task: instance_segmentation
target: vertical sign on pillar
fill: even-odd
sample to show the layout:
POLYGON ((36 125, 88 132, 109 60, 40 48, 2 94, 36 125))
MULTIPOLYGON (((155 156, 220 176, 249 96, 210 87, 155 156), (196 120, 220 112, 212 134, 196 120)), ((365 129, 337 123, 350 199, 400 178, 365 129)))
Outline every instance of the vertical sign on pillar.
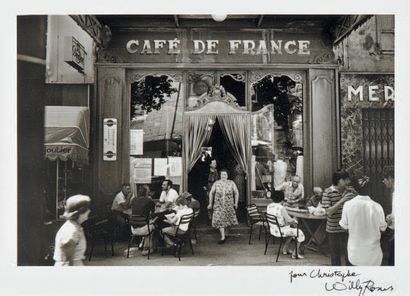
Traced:
POLYGON ((105 118, 104 121, 104 127, 103 131, 104 133, 103 154, 103 160, 106 161, 116 161, 117 159, 117 119, 113 118, 105 118))

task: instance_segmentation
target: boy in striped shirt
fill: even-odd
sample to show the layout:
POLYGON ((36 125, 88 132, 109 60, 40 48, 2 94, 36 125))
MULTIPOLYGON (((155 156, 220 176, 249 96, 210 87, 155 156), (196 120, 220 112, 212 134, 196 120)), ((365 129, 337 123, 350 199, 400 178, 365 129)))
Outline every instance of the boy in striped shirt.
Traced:
POLYGON ((343 251, 345 253, 346 265, 352 265, 348 262, 347 255, 347 233, 339 224, 342 214, 343 206, 346 201, 351 199, 357 195, 346 189, 350 182, 349 176, 347 172, 343 170, 339 170, 334 173, 332 179, 332 185, 323 192, 322 203, 324 209, 325 207, 327 217, 326 230, 328 237, 329 246, 331 258, 331 266, 341 266, 341 256, 343 251))

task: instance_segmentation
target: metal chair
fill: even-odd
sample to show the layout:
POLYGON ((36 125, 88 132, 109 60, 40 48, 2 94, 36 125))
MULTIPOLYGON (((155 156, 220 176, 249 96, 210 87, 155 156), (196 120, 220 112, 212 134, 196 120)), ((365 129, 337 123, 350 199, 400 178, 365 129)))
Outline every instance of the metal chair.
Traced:
MULTIPOLYGON (((186 214, 181 217, 177 226, 174 234, 162 234, 165 235, 169 235, 175 242, 175 246, 174 244, 176 254, 179 260, 180 261, 181 261, 181 257, 180 257, 182 246, 185 240, 188 240, 191 250, 193 256, 194 252, 191 240, 191 230, 192 222, 194 217, 194 213, 190 213, 192 214, 186 214), (186 231, 181 233, 180 228, 183 225, 187 225, 188 227, 186 231)), ((163 248, 162 250, 162 256, 163 254, 163 248)))
POLYGON ((90 248, 88 257, 88 261, 91 261, 95 244, 97 240, 103 239, 105 252, 107 252, 107 241, 109 240, 111 244, 111 255, 114 256, 114 230, 108 218, 92 218, 84 223, 84 227, 88 243, 90 248))
POLYGON ((246 208, 248 216, 248 220, 250 225, 249 234, 249 244, 251 244, 252 235, 253 231, 253 227, 254 225, 259 226, 259 241, 261 237, 262 228, 266 231, 265 222, 266 222, 264 217, 263 216, 259 211, 256 205, 255 204, 251 204, 246 208))
MULTIPOLYGON (((148 234, 146 235, 141 235, 133 234, 131 230, 131 233, 130 238, 128 244, 127 254, 127 258, 129 258, 130 247, 134 241, 135 238, 142 238, 148 235, 148 252, 147 259, 149 260, 151 248, 151 237, 154 232, 154 230, 150 225, 150 215, 145 216, 139 215, 131 215, 129 219, 129 225, 135 228, 139 228, 142 227, 147 226, 148 234)), ((144 240, 143 247, 144 245, 146 240, 144 240)))
MULTIPOLYGON (((267 250, 269 243, 270 237, 272 236, 273 238, 276 237, 280 238, 280 242, 276 259, 276 263, 278 260, 283 242, 286 238, 291 236, 285 236, 282 231, 281 227, 283 227, 279 222, 277 217, 274 215, 266 213, 266 218, 268 225, 269 229, 268 227, 269 232, 267 231, 266 230, 265 239, 265 250, 264 255, 266 255, 267 250), (274 232, 276 231, 270 231, 276 227, 278 229, 278 233, 274 232)), ((295 239, 296 251, 296 259, 297 257, 297 239, 296 235, 291 237, 295 239)))
POLYGON ((200 209, 196 209, 198 210, 194 211, 194 215, 193 217, 192 224, 191 229, 192 227, 192 232, 195 238, 196 241, 197 239, 197 221, 200 213, 200 209))

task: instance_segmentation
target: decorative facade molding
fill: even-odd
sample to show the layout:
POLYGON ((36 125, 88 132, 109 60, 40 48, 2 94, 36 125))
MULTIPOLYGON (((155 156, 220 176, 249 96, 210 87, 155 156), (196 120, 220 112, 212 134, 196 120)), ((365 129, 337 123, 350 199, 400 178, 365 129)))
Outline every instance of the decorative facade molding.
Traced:
POLYGON ((84 31, 88 33, 93 40, 97 43, 98 47, 102 48, 106 48, 109 44, 111 40, 112 33, 109 27, 101 24, 95 16, 91 15, 69 15, 84 31))

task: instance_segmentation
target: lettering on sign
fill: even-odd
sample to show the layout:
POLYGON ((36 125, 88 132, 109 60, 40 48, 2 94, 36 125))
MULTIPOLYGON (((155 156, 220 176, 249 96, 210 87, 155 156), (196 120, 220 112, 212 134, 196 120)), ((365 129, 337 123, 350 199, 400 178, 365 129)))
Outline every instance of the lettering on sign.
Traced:
POLYGON ((358 98, 362 102, 365 98, 369 101, 376 102, 383 100, 388 102, 389 100, 394 101, 394 88, 390 86, 384 85, 365 85, 367 86, 362 85, 355 87, 351 85, 348 85, 348 101, 350 101, 354 98, 358 98))
MULTIPOLYGON (((234 55, 238 54, 245 55, 261 55, 265 54, 280 55, 284 54, 295 55, 310 55, 310 40, 272 40, 268 41, 264 40, 224 40, 224 41, 228 47, 228 55, 234 55)), ((170 55, 182 53, 180 48, 181 42, 178 38, 170 40, 129 40, 126 44, 126 49, 129 54, 152 55, 158 55, 162 53, 166 53, 170 55)), ((191 53, 197 55, 202 54, 211 55, 215 55, 219 54, 219 47, 221 44, 220 40, 192 40, 192 46, 191 53)))

